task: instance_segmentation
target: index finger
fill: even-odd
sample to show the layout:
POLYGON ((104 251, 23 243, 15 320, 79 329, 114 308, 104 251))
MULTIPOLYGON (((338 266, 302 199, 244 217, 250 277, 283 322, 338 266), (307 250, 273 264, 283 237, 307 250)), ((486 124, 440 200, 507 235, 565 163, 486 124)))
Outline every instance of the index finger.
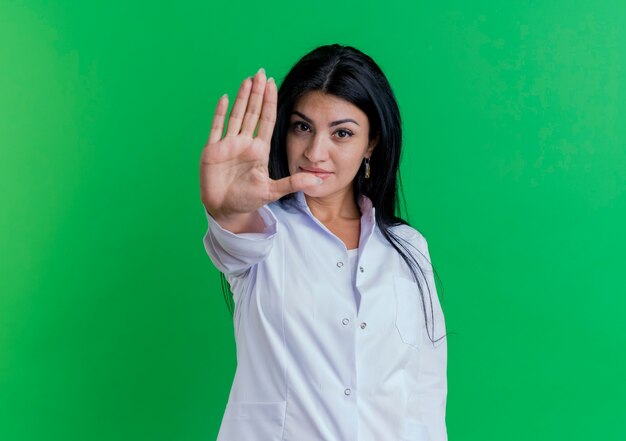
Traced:
POLYGON ((270 144, 274 126, 276 120, 277 106, 277 90, 274 78, 272 77, 267 81, 264 93, 259 125, 257 136, 263 140, 268 144, 270 144))

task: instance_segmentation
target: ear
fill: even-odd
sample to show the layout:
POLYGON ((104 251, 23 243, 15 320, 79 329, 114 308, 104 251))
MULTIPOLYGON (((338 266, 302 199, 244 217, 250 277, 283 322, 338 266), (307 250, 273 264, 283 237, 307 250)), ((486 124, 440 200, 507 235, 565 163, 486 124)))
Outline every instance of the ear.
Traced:
POLYGON ((374 139, 372 139, 369 143, 368 147, 366 151, 367 157, 369 158, 377 145, 379 141, 379 135, 378 132, 374 139))

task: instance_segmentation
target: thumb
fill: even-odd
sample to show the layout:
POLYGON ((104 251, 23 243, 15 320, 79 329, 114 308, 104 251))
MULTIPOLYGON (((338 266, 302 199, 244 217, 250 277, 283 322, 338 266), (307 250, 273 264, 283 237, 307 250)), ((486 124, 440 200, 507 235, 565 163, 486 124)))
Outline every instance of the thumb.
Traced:
POLYGON ((271 182, 270 187, 270 196, 274 201, 288 194, 303 190, 307 188, 314 187, 322 184, 323 180, 320 178, 309 173, 303 173, 299 173, 277 180, 271 182))

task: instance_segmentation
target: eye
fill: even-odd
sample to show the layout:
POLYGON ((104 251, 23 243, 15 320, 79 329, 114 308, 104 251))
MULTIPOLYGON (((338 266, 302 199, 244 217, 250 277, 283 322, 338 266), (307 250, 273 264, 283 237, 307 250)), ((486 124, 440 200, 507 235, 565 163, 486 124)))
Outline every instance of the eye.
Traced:
POLYGON ((350 131, 346 129, 340 129, 335 133, 337 134, 339 138, 348 138, 353 136, 353 133, 350 131))
POLYGON ((299 132, 303 132, 310 131, 310 127, 305 123, 301 121, 297 121, 293 123, 292 124, 292 125, 295 131, 299 132))

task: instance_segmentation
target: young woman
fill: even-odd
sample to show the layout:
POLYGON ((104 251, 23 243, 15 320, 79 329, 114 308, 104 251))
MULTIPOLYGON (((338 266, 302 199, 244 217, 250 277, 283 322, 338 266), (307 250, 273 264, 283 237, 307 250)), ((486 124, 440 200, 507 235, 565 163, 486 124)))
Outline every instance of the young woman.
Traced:
POLYGON ((234 323, 238 365, 219 434, 218 441, 442 441, 447 439, 445 422, 447 351, 444 318, 435 287, 426 239, 398 216, 397 178, 401 148, 401 120, 396 100, 383 72, 371 58, 355 48, 335 44, 317 48, 300 59, 284 79, 279 92, 273 78, 267 79, 263 69, 242 82, 224 131, 228 102, 226 95, 218 101, 208 142, 202 152, 200 167, 201 196, 209 226, 203 241, 209 257, 230 283, 234 303, 234 323))

